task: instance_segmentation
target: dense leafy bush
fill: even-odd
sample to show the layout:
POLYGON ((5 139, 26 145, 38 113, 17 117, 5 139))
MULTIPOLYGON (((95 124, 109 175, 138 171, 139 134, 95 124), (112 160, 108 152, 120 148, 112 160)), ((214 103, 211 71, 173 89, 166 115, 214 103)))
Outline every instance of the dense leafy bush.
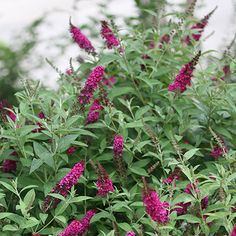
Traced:
MULTIPOLYGON (((200 52, 199 48, 202 29, 206 27, 210 15, 197 21, 180 14, 176 14, 180 20, 178 24, 173 22, 161 27, 157 25, 145 30, 138 26, 124 36, 120 35, 116 26, 103 21, 101 33, 105 43, 100 50, 96 49, 81 31, 71 23, 70 30, 75 43, 90 54, 88 58, 77 67, 72 67, 63 73, 49 62, 59 74, 59 90, 53 91, 40 87, 37 82, 27 82, 24 91, 15 94, 19 102, 19 107, 12 107, 6 100, 0 103, 1 119, 1 164, 0 220, 1 235, 83 235, 86 231, 89 235, 230 235, 234 225, 236 200, 235 147, 236 88, 234 82, 235 62, 228 49, 221 60, 211 56, 209 52, 200 52), (206 60, 207 55, 210 62, 208 67, 206 60)), ((149 14, 156 15, 150 9, 149 14)))

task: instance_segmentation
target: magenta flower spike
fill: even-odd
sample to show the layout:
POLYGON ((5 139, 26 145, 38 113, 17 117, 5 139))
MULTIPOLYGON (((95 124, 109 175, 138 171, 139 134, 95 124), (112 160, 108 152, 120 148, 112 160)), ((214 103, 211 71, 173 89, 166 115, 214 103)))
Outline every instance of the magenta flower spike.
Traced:
POLYGON ((84 233, 88 230, 91 218, 95 215, 95 210, 89 210, 81 220, 74 220, 64 229, 65 230, 58 235, 61 236, 75 236, 82 235, 84 233))
POLYGON ((104 73, 105 71, 104 67, 100 66, 98 66, 94 68, 94 69, 90 74, 87 80, 83 89, 82 89, 78 99, 80 103, 80 104, 84 105, 89 103, 93 97, 93 94, 97 88, 99 84, 99 83, 103 78, 104 73))
POLYGON ((92 54, 94 55, 96 54, 95 49, 92 45, 89 39, 83 34, 79 28, 75 26, 71 23, 71 18, 70 21, 70 32, 75 43, 76 42, 79 46, 80 48, 85 50, 88 54, 92 54))

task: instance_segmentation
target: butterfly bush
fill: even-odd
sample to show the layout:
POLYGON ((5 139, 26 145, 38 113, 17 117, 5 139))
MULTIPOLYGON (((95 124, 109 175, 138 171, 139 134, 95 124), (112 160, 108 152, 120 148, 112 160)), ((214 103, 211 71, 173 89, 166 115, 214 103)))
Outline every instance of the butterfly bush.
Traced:
POLYGON ((75 43, 77 43, 81 49, 84 49, 87 53, 91 54, 95 54, 95 49, 92 45, 89 39, 81 32, 80 28, 79 28, 75 26, 70 22, 70 32, 75 43))
POLYGON ((97 196, 100 196, 105 197, 110 192, 114 192, 114 189, 112 181, 109 177, 109 176, 103 166, 99 163, 98 164, 98 179, 96 183, 96 184, 98 191, 97 196))
MULTIPOLYGON (((58 193, 65 197, 67 196, 70 189, 75 185, 82 174, 84 170, 84 163, 85 162, 81 161, 74 166, 67 175, 64 176, 60 181, 51 191, 51 193, 58 193)), ((52 200, 51 196, 47 196, 44 201, 42 207, 45 210, 43 211, 47 211, 50 206, 52 200)), ((55 202, 54 200, 53 207, 55 207, 58 203, 58 198, 55 202)))
POLYGON ((112 49, 112 47, 118 47, 120 44, 119 40, 116 37, 109 26, 108 27, 108 22, 104 21, 101 21, 102 26, 101 29, 101 35, 103 39, 104 39, 108 49, 112 49))
POLYGON ((169 218, 169 213, 168 209, 169 207, 169 203, 167 202, 161 202, 159 197, 157 193, 147 185, 146 181, 144 179, 143 201, 143 202, 145 206, 147 214, 156 222, 160 223, 160 224, 168 222, 169 218))
POLYGON ((78 97, 80 104, 84 105, 89 103, 93 97, 93 95, 99 84, 99 83, 103 78, 104 73, 105 71, 104 67, 100 66, 98 66, 94 68, 94 69, 90 74, 86 82, 84 87, 81 91, 79 97, 78 97))
POLYGON ((75 47, 76 58, 72 59, 60 69, 48 58, 48 62, 58 73, 57 89, 53 90, 40 85, 37 81, 28 79, 23 90, 16 93, 17 104, 0 98, 0 235, 6 236, 19 235, 58 235, 62 236, 93 235, 115 235, 119 236, 150 235, 179 235, 235 235, 235 212, 236 206, 235 183, 235 133, 236 101, 234 40, 222 46, 223 53, 212 54, 210 48, 202 51, 201 47, 202 33, 206 29, 211 13, 202 20, 193 19, 195 0, 187 11, 168 14, 149 10, 141 13, 141 17, 150 17, 147 21, 140 18, 127 20, 125 30, 114 19, 111 23, 107 20, 103 21, 101 30, 97 19, 96 24, 86 25, 88 34, 96 37, 96 49, 79 28, 70 23, 70 32, 64 30, 79 47, 75 47), (193 31, 189 37, 190 42, 187 46, 183 39, 191 26, 193 31), (164 19, 160 23, 154 19, 164 19))
POLYGON ((89 223, 91 219, 95 214, 95 211, 93 210, 89 210, 84 217, 80 220, 73 220, 67 227, 64 231, 59 234, 59 236, 74 236, 81 235, 87 231, 89 227, 89 223))
POLYGON ((98 120, 100 116, 100 110, 104 109, 103 108, 100 104, 99 100, 94 100, 89 110, 89 112, 87 116, 86 122, 87 124, 94 123, 97 121, 98 121, 98 120))

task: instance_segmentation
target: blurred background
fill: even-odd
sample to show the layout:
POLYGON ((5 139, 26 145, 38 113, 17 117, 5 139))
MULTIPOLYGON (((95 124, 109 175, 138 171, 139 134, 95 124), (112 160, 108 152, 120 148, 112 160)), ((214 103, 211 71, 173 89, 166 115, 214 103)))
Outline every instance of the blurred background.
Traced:
MULTIPOLYGON (((177 10, 182 13, 191 0, 42 0, 38 1, 32 0, 0 0, 0 91, 0 99, 7 98, 11 103, 15 104, 13 94, 21 87, 24 79, 30 79, 41 80, 44 85, 56 89, 57 74, 49 65, 45 60, 45 58, 49 59, 57 68, 64 72, 69 66, 69 62, 70 58, 76 58, 82 54, 77 45, 73 44, 69 32, 69 18, 71 15, 73 24, 78 26, 89 35, 93 44, 99 46, 99 41, 96 36, 99 34, 100 26, 100 20, 107 19, 113 19, 118 27, 121 34, 127 32, 131 21, 137 19, 142 21, 144 25, 147 24, 149 15, 145 14, 141 9, 148 9, 155 11, 161 6, 165 12, 172 12, 177 10)), ((232 39, 236 30, 235 24, 236 0, 198 0, 194 14, 195 17, 201 19, 217 5, 218 8, 210 20, 204 32, 202 46, 203 50, 213 50, 224 51, 225 47, 232 39)))

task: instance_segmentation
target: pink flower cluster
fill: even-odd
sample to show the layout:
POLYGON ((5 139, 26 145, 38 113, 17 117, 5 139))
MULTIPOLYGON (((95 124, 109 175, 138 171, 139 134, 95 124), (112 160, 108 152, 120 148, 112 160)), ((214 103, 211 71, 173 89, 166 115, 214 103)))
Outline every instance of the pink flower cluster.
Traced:
POLYGON ((16 166, 17 168, 16 162, 15 160, 11 160, 7 159, 3 161, 3 165, 2 168, 3 172, 7 173, 9 172, 16 171, 16 166))
POLYGON ((133 231, 128 231, 125 236, 136 236, 135 232, 133 231))
POLYGON ((188 63, 183 66, 178 74, 175 79, 175 81, 168 86, 168 90, 171 91, 180 91, 182 93, 187 89, 187 85, 190 86, 191 84, 191 79, 193 72, 193 68, 191 64, 189 63, 188 63))
MULTIPOLYGON (((69 191, 78 181, 80 177, 83 173, 84 169, 84 163, 85 162, 81 161, 74 166, 67 175, 63 177, 60 181, 51 191, 51 193, 58 193, 65 197, 67 196, 69 191)), ((44 201, 42 207, 43 210, 46 211, 51 207, 55 208, 57 204, 58 204, 60 200, 58 199, 54 199, 54 201, 53 201, 51 196, 47 196, 44 201), (49 205, 53 203, 53 205, 51 206, 49 205)))
POLYGON ((223 149, 219 146, 214 146, 214 147, 211 151, 211 156, 215 158, 216 159, 218 159, 221 155, 222 157, 223 153, 227 153, 228 151, 227 147, 224 146, 223 149))
POLYGON ((143 195, 143 202, 145 206, 147 214, 156 222, 160 223, 164 223, 168 222, 169 218, 169 212, 168 207, 169 209, 169 203, 167 202, 161 202, 159 197, 157 193, 152 189, 150 188, 146 182, 145 178, 143 177, 144 186, 143 195))
POLYGON ((116 135, 114 139, 113 148, 114 156, 117 157, 122 157, 123 153, 124 143, 123 137, 120 135, 116 135))
MULTIPOLYGON (((186 214, 189 207, 190 205, 191 207, 191 202, 185 202, 187 203, 181 202, 177 204, 176 203, 174 210, 175 211, 177 212, 177 215, 181 215, 186 214)), ((193 193, 199 193, 200 191, 198 187, 197 188, 198 181, 197 179, 195 183, 191 183, 187 184, 184 190, 184 192, 188 194, 193 195, 193 193)), ((206 209, 208 205, 208 195, 201 200, 201 207, 202 209, 206 209)))
MULTIPOLYGON (((210 17, 214 12, 216 9, 215 7, 215 9, 206 15, 202 20, 191 27, 191 29, 193 29, 197 30, 197 32, 193 34, 192 33, 192 37, 195 41, 199 41, 205 28, 208 23, 210 17)), ((188 35, 184 40, 186 44, 190 44, 191 39, 190 38, 188 35)))
POLYGON ((164 43, 169 43, 171 39, 170 35, 168 34, 166 34, 162 36, 160 40, 159 48, 162 48, 164 43))
POLYGON ((204 19, 200 22, 199 22, 191 27, 191 29, 196 29, 199 31, 196 33, 192 34, 192 38, 196 41, 199 41, 201 37, 205 27, 206 27, 206 26, 208 22, 208 21, 204 19))
POLYGON ((75 27, 70 21, 70 32, 74 41, 78 44, 80 48, 85 50, 87 53, 96 54, 95 52, 95 48, 94 48, 89 40, 81 31, 78 27, 75 27))
POLYGON ((199 51, 197 55, 188 63, 183 66, 178 74, 175 79, 175 81, 168 86, 168 90, 173 92, 178 91, 179 91, 182 93, 188 88, 186 87, 191 85, 191 80, 195 66, 197 63, 201 54, 201 51, 199 51))
POLYGON ((231 73, 230 66, 228 65, 224 65, 223 70, 225 76, 229 75, 231 73))
POLYGON ((100 104, 99 100, 94 100, 94 101, 89 110, 89 112, 87 116, 86 123, 86 124, 95 123, 97 120, 98 122, 98 120, 100 116, 100 110, 104 109, 103 108, 100 104))
POLYGON ((97 196, 100 196, 105 197, 110 192, 114 192, 114 189, 112 181, 109 177, 109 176, 103 166, 99 163, 98 164, 98 179, 96 183, 96 184, 98 191, 97 196))
POLYGON ((76 236, 81 235, 87 231, 88 230, 91 218, 96 214, 95 210, 89 210, 84 217, 80 220, 74 220, 64 229, 65 230, 58 235, 60 236, 76 236))
MULTIPOLYGON (((17 162, 18 161, 14 160, 7 159, 3 161, 2 167, 2 171, 6 173, 12 172, 13 170, 13 172, 16 171, 17 166, 17 162)), ((14 150, 11 154, 11 156, 17 156, 17 154, 14 150)))
POLYGON ((147 194, 146 192, 143 197, 143 201, 146 208, 146 211, 155 222, 161 223, 165 223, 168 221, 169 217, 168 209, 169 205, 169 203, 167 202, 161 202, 157 193, 153 190, 149 190, 147 194))
MULTIPOLYGON (((193 195, 193 193, 199 193, 200 191, 201 190, 197 187, 198 183, 198 180, 195 181, 197 182, 188 184, 187 185, 184 191, 184 192, 188 194, 193 195)), ((201 201, 201 205, 202 209, 206 209, 208 205, 209 200, 208 196, 205 196, 201 201)))
POLYGON ((0 101, 0 111, 3 118, 6 119, 6 115, 7 116, 14 122, 16 121, 16 117, 15 113, 14 113, 11 111, 13 108, 11 104, 9 103, 8 102, 6 99, 2 99, 4 100, 0 101))
POLYGON ((66 150, 67 155, 71 155, 75 153, 77 149, 75 148, 77 147, 72 146, 70 147, 66 150))
POLYGON ((236 236, 236 225, 235 225, 230 235, 231 236, 236 236))
POLYGON ((163 180, 163 183, 170 184, 181 177, 180 170, 179 169, 175 169, 167 178, 163 180))
POLYGON ((112 31, 109 27, 107 22, 105 21, 101 21, 102 26, 101 30, 101 34, 102 38, 106 39, 105 40, 106 46, 107 44, 108 49, 112 49, 112 46, 117 47, 121 44, 120 43, 118 39, 117 39, 112 31))
POLYGON ((88 104, 92 98, 94 92, 98 86, 99 82, 103 79, 103 76, 105 71, 104 67, 100 66, 96 66, 89 76, 87 80, 83 89, 82 90, 78 99, 79 99, 80 104, 88 104))
POLYGON ((103 80, 103 84, 106 86, 110 87, 111 88, 116 82, 116 80, 114 76, 111 76, 111 77, 105 80, 103 80))
POLYGON ((188 208, 191 204, 191 202, 183 203, 185 202, 179 202, 181 203, 177 203, 175 206, 174 211, 178 212, 177 213, 177 215, 182 215, 187 213, 188 208))

